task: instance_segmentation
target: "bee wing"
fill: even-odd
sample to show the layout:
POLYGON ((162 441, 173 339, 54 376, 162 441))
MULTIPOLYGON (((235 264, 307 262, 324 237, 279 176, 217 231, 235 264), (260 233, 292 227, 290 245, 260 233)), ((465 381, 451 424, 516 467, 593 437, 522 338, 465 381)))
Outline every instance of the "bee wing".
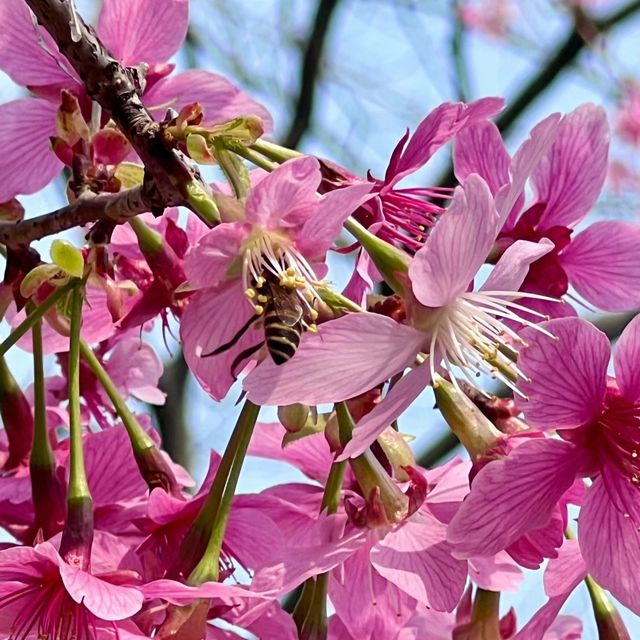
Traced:
POLYGON ((288 326, 294 326, 302 320, 303 313, 303 309, 299 301, 295 292, 286 292, 278 291, 272 298, 273 308, 279 320, 288 326))

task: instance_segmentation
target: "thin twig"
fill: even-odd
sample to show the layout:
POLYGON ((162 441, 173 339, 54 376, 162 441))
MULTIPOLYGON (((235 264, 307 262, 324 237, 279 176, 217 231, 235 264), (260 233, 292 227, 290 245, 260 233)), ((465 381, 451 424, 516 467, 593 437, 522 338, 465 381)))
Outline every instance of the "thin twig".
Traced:
POLYGON ((299 90, 296 102, 294 116, 289 130, 284 139, 284 146, 291 148, 296 148, 309 126, 311 119, 313 108, 319 69, 322 57, 324 46, 332 17, 340 0, 319 0, 312 28, 305 48, 301 73, 299 90))

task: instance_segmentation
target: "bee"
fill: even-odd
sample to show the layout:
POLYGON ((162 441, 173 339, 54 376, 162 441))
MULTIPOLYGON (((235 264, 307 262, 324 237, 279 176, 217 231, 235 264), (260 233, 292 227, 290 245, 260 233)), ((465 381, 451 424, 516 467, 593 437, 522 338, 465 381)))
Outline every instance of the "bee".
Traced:
POLYGON ((240 353, 234 360, 231 367, 232 376, 236 377, 235 371, 239 364, 254 353, 265 344, 271 358, 276 365, 282 365, 291 359, 296 352, 301 340, 302 331, 305 326, 304 309, 300 298, 297 289, 281 285, 275 278, 261 278, 255 288, 256 312, 238 331, 231 340, 208 353, 202 355, 203 358, 217 355, 231 349, 253 324, 261 320, 263 325, 264 333, 264 340, 240 353))

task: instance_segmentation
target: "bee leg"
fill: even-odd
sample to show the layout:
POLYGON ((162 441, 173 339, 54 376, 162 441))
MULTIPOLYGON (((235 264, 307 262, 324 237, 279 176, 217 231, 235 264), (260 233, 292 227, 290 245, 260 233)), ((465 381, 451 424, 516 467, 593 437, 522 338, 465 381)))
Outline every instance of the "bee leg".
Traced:
POLYGON ((201 354, 201 358, 211 357, 217 355, 226 351, 233 347, 248 329, 254 321, 255 322, 259 317, 259 314, 254 314, 238 331, 232 338, 230 341, 205 354, 201 354))
POLYGON ((231 374, 236 381, 237 379, 236 369, 242 362, 242 361, 248 358, 261 348, 264 343, 260 341, 259 343, 241 352, 234 360, 231 366, 231 374))

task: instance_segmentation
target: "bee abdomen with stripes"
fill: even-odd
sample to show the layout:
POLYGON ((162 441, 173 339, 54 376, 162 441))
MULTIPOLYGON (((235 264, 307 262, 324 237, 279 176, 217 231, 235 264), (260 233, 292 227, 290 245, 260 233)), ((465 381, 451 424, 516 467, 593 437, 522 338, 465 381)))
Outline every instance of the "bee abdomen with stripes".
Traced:
POLYGON ((295 353, 300 343, 302 330, 302 321, 300 309, 293 306, 289 309, 278 309, 267 302, 264 318, 264 327, 266 346, 273 361, 277 366, 286 363, 295 353))

